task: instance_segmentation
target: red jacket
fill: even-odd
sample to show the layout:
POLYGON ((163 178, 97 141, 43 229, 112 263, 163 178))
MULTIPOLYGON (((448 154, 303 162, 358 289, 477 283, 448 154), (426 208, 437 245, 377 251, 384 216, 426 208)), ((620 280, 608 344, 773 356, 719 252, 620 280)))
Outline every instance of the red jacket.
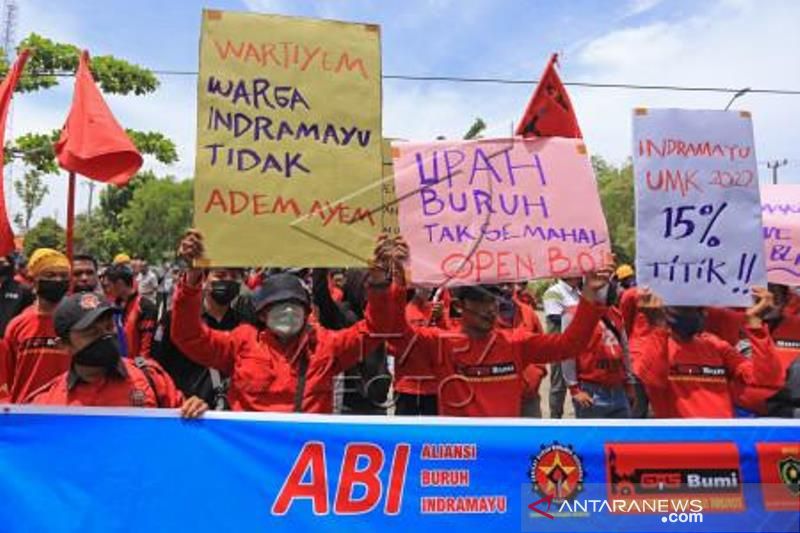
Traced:
MULTIPOLYGON (((716 335, 735 346, 741 336, 741 331, 745 324, 744 310, 727 308, 706 307, 705 331, 716 335)), ((638 321, 644 321, 644 317, 638 311, 639 288, 632 287, 625 290, 620 297, 619 309, 624 322, 626 335, 630 338, 638 321)))
MULTIPOLYGON (((43 314, 38 311, 38 303, 34 303, 9 323, 5 336, 2 342, 3 347, 0 351, 8 392, 5 399, 15 403, 21 403, 34 391, 38 389, 68 369, 70 365, 70 357, 67 351, 60 347, 54 328, 52 315, 43 314)), ((0 383, 0 389, 4 388, 0 383)))
MULTIPOLYGON (((544 331, 535 309, 533 296, 526 291, 516 291, 513 296, 513 300, 515 304, 516 311, 513 323, 513 328, 518 328, 523 331, 536 334, 543 334, 544 331)), ((524 368, 522 373, 523 383, 523 398, 535 398, 539 396, 539 390, 542 380, 547 374, 547 370, 546 365, 536 364, 534 365, 528 365, 524 368)))
POLYGON ((451 416, 497 416, 516 417, 520 416, 523 384, 522 371, 527 365, 561 360, 574 357, 583 350, 590 338, 603 309, 582 300, 572 324, 564 334, 549 335, 533 334, 514 329, 494 329, 486 338, 472 339, 458 332, 409 325, 405 317, 405 299, 399 290, 384 291, 384 301, 367 307, 367 320, 376 327, 376 332, 399 335, 390 341, 396 354, 405 354, 411 362, 422 361, 428 365, 439 381, 439 414, 451 416))
POLYGON ((656 417, 663 418, 690 417, 729 418, 734 416, 731 386, 735 383, 762 386, 775 386, 781 382, 781 369, 773 344, 766 327, 757 329, 747 328, 745 332, 753 347, 753 355, 751 359, 746 358, 727 342, 712 334, 702 333, 685 342, 675 339, 667 328, 648 326, 637 328, 630 342, 634 372, 643 383, 656 417))
POLYGON ((784 308, 784 314, 791 315, 796 315, 800 316, 800 295, 795 293, 790 289, 787 301, 784 308))
POLYGON ((634 330, 634 326, 637 320, 638 308, 638 303, 639 289, 636 287, 630 287, 622 292, 619 299, 619 309, 624 322, 626 335, 630 338, 634 330))
POLYGON ((594 330, 591 341, 587 347, 575 360, 575 375, 579 384, 586 382, 610 388, 622 387, 627 382, 628 374, 626 368, 623 348, 618 335, 624 332, 624 324, 621 313, 614 308, 610 308, 604 318, 616 329, 616 333, 601 320, 594 330))
MULTIPOLYGON (((394 390, 401 393, 419 395, 434 395, 438 393, 439 384, 430 366, 422 364, 419 360, 413 362, 407 358, 395 356, 394 380, 393 385, 394 390)), ((420 302, 413 299, 405 306, 405 315, 408 323, 417 326, 428 326, 443 329, 449 329, 450 325, 447 316, 449 311, 446 306, 441 319, 432 325, 431 319, 433 304, 429 302, 420 302)))
POLYGON ((62 374, 41 389, 33 393, 29 401, 36 404, 73 406, 126 407, 149 407, 176 408, 182 405, 183 397, 170 378, 158 365, 151 361, 147 361, 147 371, 152 381, 152 386, 142 370, 136 367, 132 360, 123 357, 119 368, 111 372, 104 378, 92 383, 84 382, 71 370, 62 374))
POLYGON ((346 329, 334 331, 308 325, 306 333, 289 345, 284 345, 268 330, 260 331, 251 325, 243 324, 228 332, 212 330, 201 321, 203 288, 188 286, 181 280, 174 295, 171 328, 171 340, 185 355, 199 364, 217 369, 231 377, 228 399, 233 410, 268 411, 290 412, 294 410, 294 398, 297 387, 300 357, 308 357, 308 362, 302 406, 302 412, 331 413, 333 408, 333 377, 359 362, 361 355, 370 353, 378 347, 383 340, 368 337, 368 322, 363 320, 346 329))
POLYGON ((726 341, 733 346, 736 346, 742 336, 742 332, 746 325, 746 318, 744 309, 709 307, 706 310, 706 317, 704 327, 704 331, 715 335, 726 341))
POLYGON ((739 385, 734 388, 735 400, 736 404, 749 410, 763 415, 767 414, 767 400, 777 393, 785 384, 786 373, 792 362, 800 356, 800 315, 785 314, 783 318, 776 324, 770 327, 770 334, 775 345, 775 349, 780 365, 782 380, 775 386, 753 386, 739 385))
POLYGON ((125 304, 124 313, 124 326, 127 345, 127 357, 133 357, 140 356, 150 359, 154 334, 156 329, 157 311, 154 304, 149 299, 143 299, 140 294, 134 293, 125 304))

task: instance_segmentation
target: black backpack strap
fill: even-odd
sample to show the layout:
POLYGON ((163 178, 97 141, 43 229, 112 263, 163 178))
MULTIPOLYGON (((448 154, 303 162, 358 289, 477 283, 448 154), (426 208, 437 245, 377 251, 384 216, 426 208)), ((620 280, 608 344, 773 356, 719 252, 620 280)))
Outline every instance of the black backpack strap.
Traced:
POLYGON ((298 376, 298 380, 294 400, 294 412, 302 412, 302 405, 306 383, 308 364, 308 357, 306 354, 302 354, 299 361, 298 376))
POLYGON ((142 372, 146 379, 154 394, 156 400, 156 404, 158 408, 162 407, 159 395, 154 381, 148 369, 147 361, 144 357, 140 356, 136 356, 133 360, 136 367, 142 372))

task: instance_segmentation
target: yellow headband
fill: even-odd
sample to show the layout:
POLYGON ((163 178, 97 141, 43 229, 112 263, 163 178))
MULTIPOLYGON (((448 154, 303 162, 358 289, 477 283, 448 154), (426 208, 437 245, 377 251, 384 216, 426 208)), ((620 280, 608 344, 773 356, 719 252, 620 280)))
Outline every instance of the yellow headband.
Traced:
POLYGON ((65 269, 70 270, 70 264, 68 258, 63 254, 56 250, 48 248, 41 248, 34 251, 28 262, 28 271, 31 276, 35 277, 47 270, 54 269, 65 269))

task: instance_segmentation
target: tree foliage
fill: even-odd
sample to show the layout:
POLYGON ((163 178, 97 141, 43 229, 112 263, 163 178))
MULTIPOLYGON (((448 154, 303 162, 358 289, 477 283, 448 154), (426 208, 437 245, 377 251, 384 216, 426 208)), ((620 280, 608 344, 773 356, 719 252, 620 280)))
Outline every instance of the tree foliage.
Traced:
MULTIPOLYGON (((14 181, 14 190, 21 199, 22 211, 15 216, 15 221, 21 230, 27 231, 37 208, 41 205, 49 190, 45 177, 59 173, 53 145, 60 137, 60 130, 54 130, 48 133, 29 133, 17 138, 5 147, 5 162, 17 161, 26 166, 22 178, 14 181)), ((18 92, 32 92, 50 88, 59 84, 62 78, 75 72, 78 65, 80 50, 76 45, 56 42, 33 32, 20 43, 17 50, 33 49, 17 88, 18 92)), ((132 94, 141 95, 153 92, 158 88, 158 80, 150 70, 111 56, 97 56, 92 58, 90 68, 102 91, 106 93, 123 95, 132 94)), ((178 160, 176 147, 172 141, 159 132, 145 132, 127 129, 127 133, 140 152, 153 157, 162 164, 171 164, 178 160)), ((120 195, 121 205, 112 205, 107 214, 115 213, 112 218, 106 217, 105 222, 117 224, 116 216, 133 195, 133 190, 120 195)), ((0 64, 1 70, 7 70, 8 65, 0 64)))
MULTIPOLYGON (((18 52, 26 48, 34 50, 29 59, 17 87, 17 92, 32 92, 57 86, 64 74, 71 74, 76 71, 79 60, 80 49, 73 44, 59 43, 32 32, 17 47, 18 52)), ((154 92, 159 86, 158 79, 150 70, 109 55, 91 57, 90 70, 104 93, 125 95, 129 94, 142 95, 154 92)), ((2 65, 3 72, 7 71, 8 65, 2 65)))
POLYGON ((592 160, 602 204, 611 237, 613 251, 616 255, 618 263, 633 263, 635 259, 635 203, 633 181, 633 170, 630 160, 620 167, 609 164, 599 156, 593 156, 592 160))
POLYGON ((26 233, 24 244, 24 252, 29 257, 35 249, 44 247, 58 249, 63 252, 65 248, 65 230, 53 217, 44 217, 37 224, 26 233))
POLYGON ((116 254, 122 252, 141 257, 158 264, 167 256, 171 255, 180 237, 191 226, 193 198, 193 184, 191 180, 177 181, 174 177, 157 178, 151 173, 145 173, 132 180, 130 186, 122 189, 108 188, 101 195, 100 208, 94 211, 91 216, 83 214, 76 217, 75 238, 75 249, 85 253, 91 253, 102 262, 108 261, 116 254))
POLYGON ((471 140, 475 139, 480 138, 481 134, 487 127, 486 123, 480 118, 476 118, 469 130, 465 133, 464 138, 466 140, 471 140))

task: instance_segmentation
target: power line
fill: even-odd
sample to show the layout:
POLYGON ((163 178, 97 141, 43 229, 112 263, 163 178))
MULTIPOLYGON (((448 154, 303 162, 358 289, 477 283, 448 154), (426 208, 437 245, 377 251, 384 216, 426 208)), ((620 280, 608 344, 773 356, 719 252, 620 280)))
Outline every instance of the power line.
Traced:
MULTIPOLYGON (((741 86, 736 88, 704 86, 686 86, 663 84, 652 85, 646 84, 586 82, 582 81, 565 81, 564 86, 606 89, 649 90, 686 92, 707 92, 733 94, 742 92, 741 86)), ((425 75, 386 74, 381 77, 386 80, 430 82, 515 85, 534 85, 540 81, 536 79, 519 79, 495 77, 430 76, 425 75)), ((756 88, 751 88, 746 92, 754 94, 762 94, 800 96, 800 89, 756 88)), ((152 73, 158 76, 198 76, 198 71, 168 70, 151 70, 152 73)), ((32 73, 32 76, 74 77, 74 73, 32 73)))

